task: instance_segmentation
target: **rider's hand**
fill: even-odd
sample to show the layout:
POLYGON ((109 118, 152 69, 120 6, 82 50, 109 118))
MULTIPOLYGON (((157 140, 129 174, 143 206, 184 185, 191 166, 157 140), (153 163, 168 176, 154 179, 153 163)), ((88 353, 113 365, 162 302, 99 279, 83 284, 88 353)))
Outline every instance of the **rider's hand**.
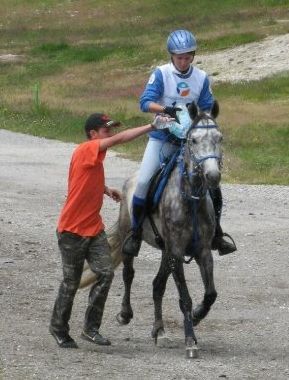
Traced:
POLYGON ((158 129, 162 129, 169 128, 169 123, 175 120, 174 118, 167 117, 165 116, 157 115, 151 124, 153 128, 158 129))
POLYGON ((178 121, 177 115, 177 111, 181 111, 182 109, 178 107, 171 106, 167 106, 165 107, 164 108, 164 113, 177 120, 178 121))

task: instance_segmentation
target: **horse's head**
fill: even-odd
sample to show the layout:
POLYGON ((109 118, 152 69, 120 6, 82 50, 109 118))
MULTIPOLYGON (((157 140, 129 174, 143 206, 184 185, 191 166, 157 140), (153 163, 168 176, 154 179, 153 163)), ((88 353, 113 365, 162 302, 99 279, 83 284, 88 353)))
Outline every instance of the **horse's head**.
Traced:
POLYGON ((198 174, 204 184, 209 188, 218 186, 221 178, 221 172, 220 170, 222 155, 221 149, 222 135, 215 120, 219 112, 219 107, 216 100, 210 112, 199 112, 195 104, 193 102, 188 108, 189 113, 192 120, 192 124, 187 133, 186 137, 185 160, 187 167, 187 171, 193 175, 198 174))

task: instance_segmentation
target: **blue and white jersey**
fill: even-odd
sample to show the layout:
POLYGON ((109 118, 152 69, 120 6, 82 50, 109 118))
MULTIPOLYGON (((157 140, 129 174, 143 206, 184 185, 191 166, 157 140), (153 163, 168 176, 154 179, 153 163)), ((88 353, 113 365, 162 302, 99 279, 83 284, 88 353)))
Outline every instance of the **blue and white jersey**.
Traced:
MULTIPOLYGON (((179 72, 172 63, 169 63, 158 67, 156 69, 151 75, 144 91, 140 98, 140 107, 143 112, 148 112, 150 103, 153 102, 157 103, 163 106, 173 106, 177 104, 186 105, 194 101, 200 109, 205 111, 211 109, 214 99, 207 74, 202 70, 192 65, 186 75, 179 72)), ((165 139, 167 135, 163 130, 149 132, 151 136, 161 139, 165 139)))

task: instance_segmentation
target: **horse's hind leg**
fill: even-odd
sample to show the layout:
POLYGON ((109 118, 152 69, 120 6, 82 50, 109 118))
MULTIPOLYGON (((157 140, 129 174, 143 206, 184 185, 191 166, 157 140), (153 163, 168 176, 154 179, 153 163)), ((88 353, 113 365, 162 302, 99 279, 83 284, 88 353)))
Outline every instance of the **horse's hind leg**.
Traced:
POLYGON ((184 316, 184 329, 185 335, 186 353, 188 358, 194 358, 198 357, 197 339, 195 335, 193 326, 192 309, 192 301, 186 284, 183 265, 183 262, 176 258, 171 257, 170 263, 172 272, 179 294, 180 299, 179 300, 180 308, 184 316))
POLYGON ((155 343, 157 343, 158 337, 164 336, 164 328, 162 316, 162 302, 165 291, 168 278, 171 272, 166 256, 164 252, 162 252, 162 258, 160 267, 158 272, 156 276, 153 281, 153 293, 154 307, 155 319, 152 331, 152 337, 155 339, 155 343))
POLYGON ((193 314, 193 319, 194 325, 197 325, 202 319, 206 317, 212 305, 215 301, 217 297, 217 293, 215 289, 213 273, 213 259, 211 251, 208 249, 204 249, 199 256, 195 258, 197 263, 199 266, 205 290, 203 301, 194 309, 193 314))
POLYGON ((123 325, 128 324, 133 317, 133 311, 131 305, 130 299, 131 293, 131 286, 133 281, 134 275, 134 270, 133 265, 134 257, 124 256, 123 263, 123 279, 125 290, 124 295, 122 301, 121 309, 120 313, 118 313, 116 318, 119 323, 123 325))

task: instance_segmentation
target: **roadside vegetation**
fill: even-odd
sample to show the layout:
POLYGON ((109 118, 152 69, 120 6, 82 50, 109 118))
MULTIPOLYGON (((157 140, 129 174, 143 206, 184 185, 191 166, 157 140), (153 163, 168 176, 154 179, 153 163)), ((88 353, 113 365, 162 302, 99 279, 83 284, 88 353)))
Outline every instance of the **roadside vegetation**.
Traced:
MULTIPOLYGON (((169 32, 176 28, 188 28, 196 33, 199 46, 198 53, 210 52, 262 39, 268 35, 289 33, 289 0, 265 0, 249 1, 225 0, 221 1, 199 0, 192 2, 185 0, 174 1, 154 0, 141 1, 65 0, 1 0, 0 54, 15 54, 20 56, 20 60, 14 63, 0 63, 0 127, 29 134, 65 141, 79 142, 83 140, 82 127, 84 120, 90 112, 103 111, 120 120, 127 127, 140 125, 151 120, 151 116, 140 112, 138 106, 138 98, 152 68, 168 59, 165 48, 165 40, 169 32)), ((221 105, 220 123, 225 137, 224 182, 262 184, 289 184, 289 72, 260 81, 236 84, 219 84, 214 86, 214 92, 221 105)), ((120 153, 134 159, 140 159, 146 141, 145 137, 137 141, 118 148, 120 153)))

